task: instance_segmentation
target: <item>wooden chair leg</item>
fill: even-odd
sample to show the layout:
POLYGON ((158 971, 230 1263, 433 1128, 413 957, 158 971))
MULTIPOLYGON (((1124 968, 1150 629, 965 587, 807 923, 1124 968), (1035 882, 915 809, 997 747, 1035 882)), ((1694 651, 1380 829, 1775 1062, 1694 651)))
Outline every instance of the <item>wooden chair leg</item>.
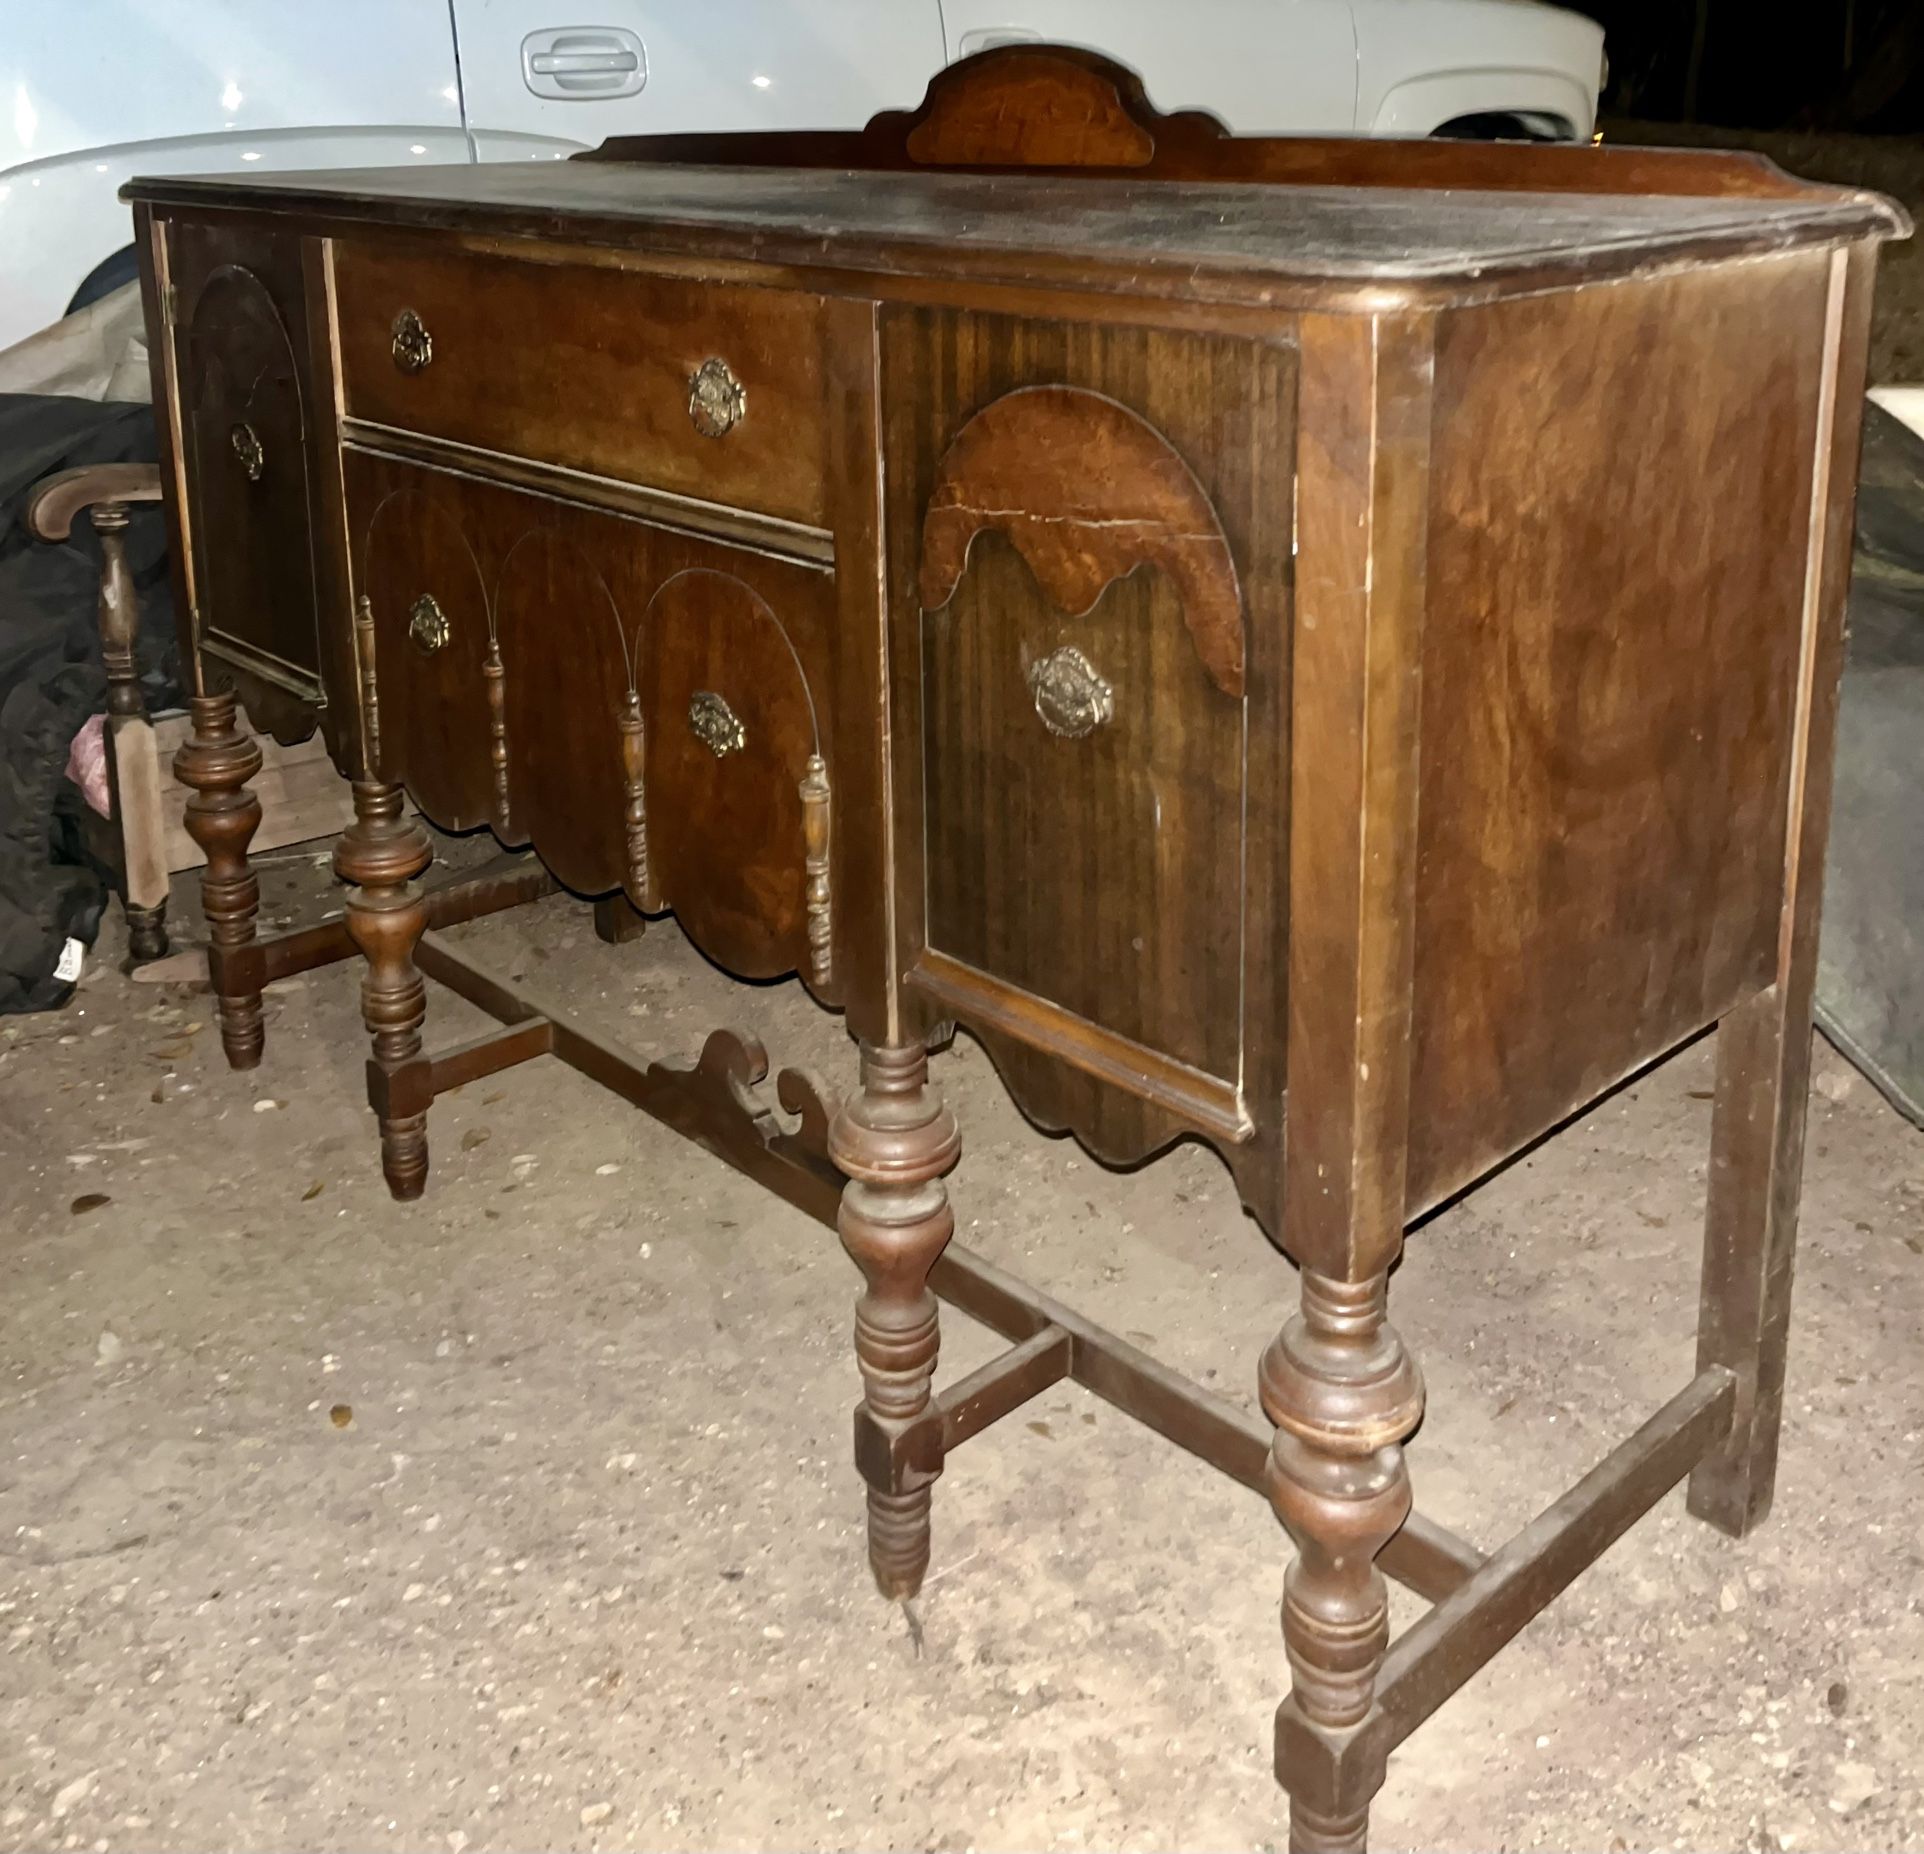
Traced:
POLYGON ((953 1234, 953 1217, 942 1177, 960 1154, 957 1124, 927 1080, 927 1054, 923 1046, 861 1046, 861 1090, 842 1106, 830 1128, 829 1151, 848 1179, 837 1220, 842 1241, 868 1282, 856 1308, 855 1346, 865 1389, 864 1407, 857 1414, 857 1464, 868 1480, 869 1559, 878 1588, 889 1598, 906 1599, 918 1593, 929 1563, 931 1490, 941 1465, 864 1444, 865 1423, 887 1436, 901 1434, 929 1409, 939 1344, 938 1310, 927 1278, 953 1234))
POLYGON ((145 964, 165 957, 169 950, 169 941, 166 929, 166 904, 164 900, 151 907, 139 907, 130 901, 125 903, 123 910, 127 925, 130 961, 135 964, 145 964))
POLYGON ((261 802, 246 786, 263 764, 258 742, 237 723, 236 696, 231 692, 190 698, 192 734, 175 756, 174 775, 193 790, 184 812, 185 828, 207 858, 200 888, 210 936, 209 973, 216 995, 223 1046, 231 1067, 249 1070, 260 1063, 264 1039, 262 1007, 263 971, 257 947, 258 882, 247 861, 247 848, 262 818, 261 802))
POLYGON ((136 652, 138 606, 123 544, 130 517, 125 502, 101 501, 92 506, 91 519, 103 549, 97 615, 108 687, 105 747, 132 964, 163 957, 168 949, 164 921, 169 886, 157 749, 152 726, 140 690, 136 652))
MULTIPOLYGON (((1386 1322, 1386 1274, 1350 1283, 1305 1269, 1301 1283, 1301 1308, 1264 1354, 1260 1376, 1261 1402, 1277 1429, 1268 1464, 1268 1496, 1299 1549, 1284 1581, 1283 1632, 1294 1685, 1283 1707, 1320 1733, 1338 1733, 1360 1724, 1369 1711, 1389 1636, 1387 1585, 1374 1560, 1411 1512, 1412 1494, 1401 1442, 1415 1429, 1424 1405, 1421 1378, 1395 1329, 1386 1322)), ((1290 1842, 1291 1854, 1358 1854, 1366 1847, 1369 1797, 1335 1807, 1291 1787, 1290 1842)))
MULTIPOLYGON (((169 887, 157 745, 140 691, 135 651, 138 628, 137 600, 123 545, 131 504, 159 502, 163 494, 159 466, 149 463, 91 464, 52 475, 34 487, 24 509, 27 530, 43 541, 66 542, 75 515, 87 508, 102 547, 97 612, 103 662, 108 679, 107 760, 132 962, 139 963, 166 955, 164 919, 169 887)), ((238 1060, 230 1042, 229 1057, 245 1068, 259 1057, 259 1038, 254 1034, 250 1059, 245 1035, 238 1060)))
POLYGON ((428 1166, 426 1068, 421 1033, 425 1015, 425 983, 414 963, 414 950, 428 922, 419 876, 431 862, 431 843, 419 820, 408 815, 400 785, 360 780, 352 784, 356 818, 339 839, 333 858, 336 875, 349 885, 345 908, 346 928, 367 962, 361 985, 362 1014, 374 1044, 368 1081, 380 1128, 383 1169, 391 1194, 400 1201, 418 1198, 424 1191, 428 1166))

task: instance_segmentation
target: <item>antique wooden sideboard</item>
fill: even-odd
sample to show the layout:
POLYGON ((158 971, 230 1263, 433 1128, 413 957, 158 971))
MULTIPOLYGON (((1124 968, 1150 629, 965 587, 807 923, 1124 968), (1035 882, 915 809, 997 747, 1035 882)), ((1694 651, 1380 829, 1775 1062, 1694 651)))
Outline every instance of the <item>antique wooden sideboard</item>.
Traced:
POLYGON ((397 1198, 422 1192, 434 1095, 541 1054, 568 1061, 839 1229, 860 1270, 856 1443, 880 1588, 911 1596, 929 1563, 931 1489, 950 1451, 1048 1385, 1069 1376, 1268 1497, 1297 1542, 1282 1614, 1292 1686, 1276 1725, 1296 1849, 1360 1849, 1389 1752, 1678 1479, 1703 1518, 1741 1534, 1769 1505, 1779 1427, 1832 739, 1874 251, 1905 224, 1885 201, 1802 184, 1747 156, 1227 138, 1207 117, 1157 115, 1128 75, 1086 54, 1023 47, 954 67, 919 109, 853 132, 617 143, 574 163, 134 182, 196 721, 184 751, 226 1054, 261 1059, 263 986, 359 948, 384 1168, 397 1198), (1488 1556, 1413 1511, 1402 1446, 1423 1410, 1420 1374, 1384 1312, 1407 1224, 1708 1025, 1720 1043, 1698 1368, 1678 1397, 1511 1543, 1488 1556), (961 1023, 1032 1118, 1123 1164, 1189 1135, 1222 1154, 1254 1219, 1301 1267, 1301 1304, 1261 1361, 1263 1424, 950 1242, 957 1127, 927 1082, 927 1051, 961 1023), (648 1060, 487 972, 435 929, 559 885, 591 898, 611 938, 665 911, 720 965, 752 979, 795 973, 860 1041, 860 1088, 843 1101, 791 1070, 766 1104, 761 1046, 720 1030, 691 1069, 648 1060), (281 738, 319 728, 354 784, 357 819, 338 845, 346 920, 263 939, 247 856, 258 750, 236 706, 281 738), (433 820, 536 855, 439 891, 404 792, 433 820), (937 1394, 938 1294, 1009 1336, 1003 1358, 937 1394), (500 1029, 438 1054, 423 1047, 426 976, 482 1005, 500 1029), (1434 1602, 1392 1645, 1384 1571, 1434 1602))

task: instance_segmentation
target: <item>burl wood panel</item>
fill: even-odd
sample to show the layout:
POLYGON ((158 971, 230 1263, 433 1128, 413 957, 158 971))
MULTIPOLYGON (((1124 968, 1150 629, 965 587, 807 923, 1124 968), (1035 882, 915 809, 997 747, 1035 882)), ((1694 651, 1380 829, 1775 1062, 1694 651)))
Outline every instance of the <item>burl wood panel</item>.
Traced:
POLYGON ((1447 315, 1437 336, 1424 688, 1409 1192, 1412 1212, 1440 1199, 1773 977, 1825 313, 1827 256, 1807 253, 1581 293, 1560 293, 1447 315))
MULTIPOLYGON (((909 926, 913 961, 939 976, 950 960, 987 979, 944 989, 941 1006, 984 1034, 1019 1100, 1043 1124, 1072 1126, 1106 1157, 1135 1158, 1198 1122, 1231 1144, 1242 1112, 1244 1008, 1267 1013, 1280 999, 1280 804, 1245 822, 1246 761, 1274 753, 1287 655, 1289 474, 1295 372, 1287 346, 1220 341, 1134 327, 1098 329, 991 316, 899 310, 883 315, 883 388, 895 663, 922 670, 898 719, 898 788, 919 811, 905 827, 925 909, 909 926), (1113 690, 1112 717, 1076 739, 1045 726, 1029 678, 1036 663, 1073 645, 1113 690), (1190 1090, 1155 1071, 1173 1064, 1214 1080, 1215 1110, 1187 1117, 1166 1107, 1190 1090), (1269 703, 1252 750, 1240 694, 1246 683, 1269 703)), ((1279 798, 1272 768, 1257 781, 1279 798)))
POLYGON ((906 134, 905 149, 911 160, 931 166, 1034 166, 1138 168, 1149 164, 1156 151, 1156 134, 1134 112, 1119 86, 1072 56, 1012 47, 990 54, 998 81, 992 98, 973 86, 932 82, 919 122, 906 134))
POLYGON ((351 416, 818 525, 826 519, 827 435, 821 298, 807 294, 356 243, 339 247, 335 268, 346 407, 351 416), (706 436, 690 419, 690 380, 710 358, 724 361, 746 392, 742 417, 720 436, 706 436), (416 372, 402 371, 393 355, 393 323, 402 309, 414 310, 432 341, 432 358, 416 372))
POLYGON ((509 842, 531 842, 564 884, 591 895, 622 887, 649 909, 674 909, 693 940, 721 964, 745 977, 774 977, 806 963, 806 839, 799 786, 816 751, 831 762, 828 666, 835 584, 829 572, 624 517, 350 448, 346 466, 357 588, 372 604, 383 777, 405 783, 429 816, 452 830, 490 824, 509 842), (720 699, 741 724, 741 744, 718 756, 691 731, 690 704, 699 693, 720 699), (447 619, 447 642, 425 653, 410 635, 411 614, 425 593, 447 619), (634 714, 641 716, 641 816, 633 819, 627 749, 634 714), (490 643, 498 660, 503 757, 497 764, 489 672, 490 643))
MULTIPOLYGON (((320 661, 309 496, 309 442, 317 414, 309 401, 305 371, 308 343, 299 241, 254 227, 214 227, 189 223, 169 228, 169 254, 180 383, 182 452, 191 510, 192 590, 202 645, 247 675, 251 709, 256 695, 320 693, 320 661)), ((295 717, 263 716, 281 731, 306 732, 295 717)))
POLYGON ((1005 533, 1057 608, 1075 617, 1088 611, 1113 581, 1150 564, 1170 580, 1196 650, 1219 689, 1238 698, 1244 689, 1244 625, 1239 584, 1225 536, 1193 471, 1155 428, 1113 399, 1075 386, 1034 386, 994 399, 964 425, 946 453, 924 517, 920 593, 925 614, 945 606, 966 568, 972 541, 986 528, 1005 533))

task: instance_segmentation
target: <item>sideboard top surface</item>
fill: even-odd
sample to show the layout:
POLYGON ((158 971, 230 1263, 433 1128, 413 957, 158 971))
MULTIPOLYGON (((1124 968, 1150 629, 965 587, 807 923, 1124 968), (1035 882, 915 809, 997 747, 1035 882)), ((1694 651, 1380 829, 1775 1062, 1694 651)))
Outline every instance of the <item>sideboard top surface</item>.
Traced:
POLYGON ((976 173, 883 173, 761 167, 577 161, 133 180, 125 197, 178 208, 219 208, 291 216, 317 231, 370 223, 426 231, 525 236, 636 249, 667 257, 711 257, 879 274, 995 276, 1000 280, 1091 282, 1104 269, 1139 288, 1262 303, 1367 288, 1441 302, 1697 258, 1736 257, 1904 232, 1903 216, 1877 195, 1840 193, 1773 199, 1190 182, 976 173))

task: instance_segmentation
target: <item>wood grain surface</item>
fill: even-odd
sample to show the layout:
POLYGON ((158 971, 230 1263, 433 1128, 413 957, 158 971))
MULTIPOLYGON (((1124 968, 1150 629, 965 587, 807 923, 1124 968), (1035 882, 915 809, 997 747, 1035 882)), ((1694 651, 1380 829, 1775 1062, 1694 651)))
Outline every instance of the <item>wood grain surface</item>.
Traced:
POLYGON ((548 264, 492 262, 427 249, 346 243, 335 260, 346 409, 355 417, 805 522, 818 522, 824 512, 825 438, 821 303, 804 293, 738 288, 548 264), (723 361, 743 386, 746 407, 738 423, 718 438, 704 435, 690 418, 691 379, 707 360, 723 361), (432 359, 416 373, 401 371, 392 356, 393 322, 402 309, 414 310, 432 339, 432 359))

